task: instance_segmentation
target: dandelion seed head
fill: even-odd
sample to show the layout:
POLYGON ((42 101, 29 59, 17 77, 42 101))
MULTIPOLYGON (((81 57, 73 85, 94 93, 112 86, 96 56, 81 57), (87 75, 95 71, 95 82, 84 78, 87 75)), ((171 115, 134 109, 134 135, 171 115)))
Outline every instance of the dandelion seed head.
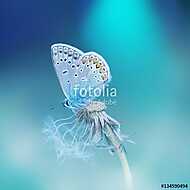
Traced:
POLYGON ((66 119, 62 118, 57 120, 50 118, 45 122, 45 128, 43 132, 45 133, 47 137, 49 142, 50 142, 54 145, 57 156, 57 158, 63 160, 67 158, 80 158, 84 160, 88 159, 93 156, 92 150, 95 148, 107 149, 112 155, 114 147, 109 137, 109 133, 106 130, 106 126, 109 126, 111 130, 118 139, 122 142, 124 139, 120 132, 120 124, 115 120, 111 117, 106 114, 105 110, 106 108, 104 103, 95 101, 80 110, 76 114, 71 117, 66 119))
POLYGON ((106 109, 106 107, 105 103, 97 101, 93 101, 91 102, 87 105, 85 109, 88 110, 86 111, 90 113, 94 112, 98 112, 102 111, 106 109))

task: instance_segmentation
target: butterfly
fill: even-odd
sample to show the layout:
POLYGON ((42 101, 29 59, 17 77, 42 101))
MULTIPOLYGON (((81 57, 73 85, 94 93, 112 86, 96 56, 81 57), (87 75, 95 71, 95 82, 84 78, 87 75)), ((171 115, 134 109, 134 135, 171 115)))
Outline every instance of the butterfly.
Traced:
POLYGON ((89 52, 85 53, 80 50, 79 49, 69 45, 60 43, 58 43, 51 46, 51 54, 55 70, 60 84, 63 92, 66 97, 65 105, 75 110, 87 104, 95 98, 94 96, 89 93, 93 90, 97 88, 102 89, 103 85, 109 83, 111 79, 110 68, 105 60, 102 56, 95 52, 89 52))
POLYGON ((107 149, 111 152, 118 151, 123 154, 125 151, 123 144, 124 140, 120 132, 120 123, 114 119, 105 112, 106 106, 104 102, 96 101, 95 96, 89 92, 98 88, 102 89, 104 85, 110 82, 111 78, 110 69, 107 63, 103 57, 97 53, 93 52, 89 52, 85 53, 74 47, 66 44, 58 43, 51 46, 51 54, 53 63, 62 91, 66 97, 65 106, 73 111, 74 113, 70 118, 63 118, 56 120, 51 120, 47 124, 45 131, 49 138, 54 142, 58 158, 68 155, 71 156, 84 158, 87 154, 87 148, 94 147, 107 149), (80 91, 85 91, 84 96, 80 91))

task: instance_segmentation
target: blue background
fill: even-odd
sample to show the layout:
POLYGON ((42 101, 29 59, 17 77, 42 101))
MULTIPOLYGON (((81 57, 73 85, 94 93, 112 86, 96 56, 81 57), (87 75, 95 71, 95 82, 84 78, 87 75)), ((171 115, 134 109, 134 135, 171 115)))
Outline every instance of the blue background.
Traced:
POLYGON ((189 53, 190 49, 190 2, 185 0, 85 0, 71 1, 67 0, 43 1, 34 0, 30 1, 19 0, 15 1, 6 0, 0 2, 0 136, 0 190, 80 190, 97 189, 124 190, 124 182, 120 164, 116 156, 111 156, 105 151, 97 150, 95 156, 88 163, 81 160, 68 160, 63 164, 57 161, 54 150, 45 142, 42 130, 44 118, 52 112, 63 117, 68 114, 59 104, 64 98, 51 63, 50 52, 50 44, 58 42, 64 42, 75 46, 84 51, 95 51, 104 56, 110 66, 113 78, 111 85, 118 88, 117 104, 109 108, 109 113, 121 122, 123 132, 129 135, 131 139, 135 141, 136 145, 128 144, 127 149, 129 161, 134 179, 135 189, 152 190, 160 189, 160 183, 189 183, 190 175, 190 143, 189 136, 190 132, 189 103, 190 91, 189 87, 190 77, 189 53))

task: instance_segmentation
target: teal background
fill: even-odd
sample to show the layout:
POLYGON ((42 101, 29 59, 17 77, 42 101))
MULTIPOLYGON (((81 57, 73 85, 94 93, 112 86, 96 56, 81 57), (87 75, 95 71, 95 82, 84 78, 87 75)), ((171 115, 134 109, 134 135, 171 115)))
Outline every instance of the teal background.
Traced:
POLYGON ((64 97, 52 66, 50 55, 50 44, 58 42, 64 42, 75 46, 84 51, 95 51, 104 56, 110 66, 113 79, 111 85, 118 89, 117 104, 109 107, 108 113, 121 122, 122 129, 136 144, 128 144, 127 151, 136 190, 155 190, 160 189, 160 183, 190 183, 190 135, 189 99, 190 67, 189 63, 190 55, 190 4, 188 0, 112 0, 44 1, 30 1, 18 0, 1 2, 0 11, 1 17, 0 46, 0 190, 7 190, 98 190, 108 189, 113 190, 125 190, 124 181, 118 157, 109 155, 106 151, 96 150, 94 157, 87 162, 77 159, 67 160, 63 163, 58 162, 53 148, 46 143, 42 133, 43 121, 48 115, 65 116, 70 114, 62 108, 60 104, 64 97))

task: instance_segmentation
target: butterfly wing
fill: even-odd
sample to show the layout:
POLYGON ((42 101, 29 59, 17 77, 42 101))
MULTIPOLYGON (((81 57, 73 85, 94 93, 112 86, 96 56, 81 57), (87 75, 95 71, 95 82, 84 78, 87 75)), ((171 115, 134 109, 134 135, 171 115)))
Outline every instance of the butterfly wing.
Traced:
POLYGON ((56 72, 61 86, 64 93, 67 98, 73 105, 85 103, 95 98, 93 94, 92 95, 90 91, 94 90, 97 87, 101 89, 103 85, 107 83, 111 80, 111 76, 109 67, 103 57, 98 54, 94 52, 83 53, 82 51, 69 45, 63 44, 54 44, 51 48, 52 54, 52 58, 54 66, 56 72), (85 90, 85 94, 81 93, 85 90))
POLYGON ((54 67, 61 86, 65 96, 70 100, 71 98, 71 93, 74 77, 75 68, 76 68, 79 59, 82 55, 84 53, 80 50, 76 48, 69 45, 65 44, 58 43, 51 46, 51 54, 53 62, 54 67))
POLYGON ((101 88, 104 84, 108 83, 111 79, 111 76, 109 67, 103 57, 98 54, 94 52, 87 52, 89 53, 85 53, 79 58, 79 62, 83 71, 81 75, 84 82, 85 83, 81 84, 81 87, 87 87, 85 88, 91 87, 91 89, 93 89, 99 87, 101 88))

